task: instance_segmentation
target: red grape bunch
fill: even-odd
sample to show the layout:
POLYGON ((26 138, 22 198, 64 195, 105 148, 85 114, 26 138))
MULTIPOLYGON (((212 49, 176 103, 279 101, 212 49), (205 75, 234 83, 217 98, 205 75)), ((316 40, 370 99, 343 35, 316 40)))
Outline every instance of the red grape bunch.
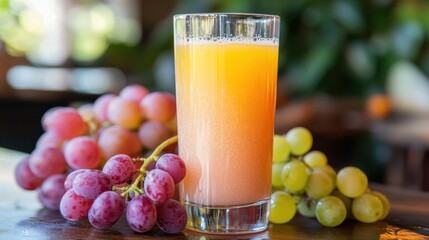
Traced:
POLYGON ((110 227, 117 222, 124 212, 129 226, 134 231, 143 233, 149 231, 156 225, 166 233, 180 233, 186 225, 186 211, 180 203, 172 198, 175 192, 175 184, 179 183, 184 178, 186 171, 184 162, 177 154, 167 153, 160 155, 161 151, 170 144, 177 141, 177 137, 172 137, 164 142, 147 158, 132 158, 124 153, 116 155, 107 160, 102 170, 94 169, 79 169, 68 175, 64 182, 64 187, 67 192, 62 197, 59 207, 61 213, 66 220, 76 221, 88 217, 89 222, 96 228, 105 229, 110 227), (143 164, 136 168, 140 160, 143 164))
POLYGON ((41 121, 44 132, 37 141, 35 149, 16 166, 15 177, 19 186, 27 190, 37 190, 40 202, 48 209, 59 210, 65 219, 75 221, 87 218, 94 227, 101 229, 109 228, 125 213, 127 221, 131 229, 137 232, 145 232, 150 230, 156 225, 162 230, 168 233, 177 233, 183 230, 186 224, 186 213, 184 207, 177 201, 172 198, 175 192, 175 185, 183 179, 186 172, 183 160, 175 154, 177 150, 176 101, 172 94, 161 92, 150 92, 142 85, 135 84, 124 87, 118 94, 104 94, 91 103, 82 105, 77 108, 67 107, 56 107, 49 110, 44 114, 41 121))

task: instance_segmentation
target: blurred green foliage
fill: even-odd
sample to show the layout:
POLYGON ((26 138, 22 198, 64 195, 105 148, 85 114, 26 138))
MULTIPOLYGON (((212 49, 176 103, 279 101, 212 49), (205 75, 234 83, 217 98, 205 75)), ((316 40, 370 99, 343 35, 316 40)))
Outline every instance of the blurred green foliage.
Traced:
MULTIPOLYGON (((384 84, 389 67, 398 60, 409 60, 421 68, 425 73, 429 73, 429 51, 428 47, 429 13, 429 1, 420 0, 367 0, 363 1, 353 0, 328 0, 324 1, 306 0, 295 1, 273 0, 268 1, 262 0, 245 1, 237 0, 204 1, 184 0, 179 3, 174 13, 221 12, 240 12, 274 14, 281 16, 281 34, 279 68, 279 77, 280 85, 293 96, 302 97, 318 94, 333 96, 343 96, 364 97, 374 92, 384 91, 384 84)), ((172 64, 173 44, 172 15, 157 27, 143 47, 137 67, 158 81, 155 71, 162 72, 172 64), (170 60, 157 65, 160 55, 169 56, 170 60)))
MULTIPOLYGON (((217 12, 240 12, 273 14, 281 16, 281 35, 279 65, 279 90, 287 92, 292 97, 303 97, 316 95, 364 97, 374 92, 384 91, 384 84, 391 65, 399 60, 407 60, 414 63, 425 73, 429 74, 429 13, 429 1, 421 0, 327 0, 323 1, 311 0, 288 1, 282 0, 203 0, 183 0, 170 2, 176 7, 173 12, 149 31, 143 29, 143 37, 140 45, 125 44, 121 42, 110 41, 106 46, 107 50, 102 57, 90 63, 72 62, 72 66, 86 65, 105 66, 115 66, 124 70, 130 78, 130 82, 141 82, 149 87, 174 92, 173 20, 173 15, 180 13, 217 12)), ((11 23, 20 23, 18 18, 11 13, 10 0, 0 0, 0 31, 0 35, 8 45, 14 45, 19 34, 8 34, 11 23)), ((84 40, 85 46, 94 49, 90 41, 84 40)), ((97 6, 98 0, 90 0, 91 5, 97 6)), ((22 37, 23 40, 31 37, 22 37)))
POLYGON ((34 65, 47 65, 52 66, 61 65, 69 59, 79 65, 84 65, 92 63, 103 55, 109 45, 113 44, 134 47, 139 43, 141 36, 141 29, 138 21, 132 18, 118 14, 112 6, 103 1, 95 0, 90 1, 78 0, 70 4, 65 1, 58 1, 54 3, 45 0, 37 2, 29 0, 0 0, 0 41, 4 42, 6 51, 10 55, 19 57, 26 56, 34 65), (68 53, 63 54, 57 57, 48 50, 52 44, 68 53), (67 5, 68 9, 64 9, 67 5))

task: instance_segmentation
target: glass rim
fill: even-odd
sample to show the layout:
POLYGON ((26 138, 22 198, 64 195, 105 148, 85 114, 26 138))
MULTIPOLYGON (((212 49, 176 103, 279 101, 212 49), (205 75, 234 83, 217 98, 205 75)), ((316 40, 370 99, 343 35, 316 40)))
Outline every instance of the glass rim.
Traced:
POLYGON ((215 12, 213 13, 191 13, 177 14, 173 15, 174 20, 178 19, 182 19, 188 17, 241 17, 246 18, 253 17, 257 19, 271 19, 275 20, 280 21, 280 16, 278 15, 267 14, 255 13, 248 13, 228 12, 215 12))

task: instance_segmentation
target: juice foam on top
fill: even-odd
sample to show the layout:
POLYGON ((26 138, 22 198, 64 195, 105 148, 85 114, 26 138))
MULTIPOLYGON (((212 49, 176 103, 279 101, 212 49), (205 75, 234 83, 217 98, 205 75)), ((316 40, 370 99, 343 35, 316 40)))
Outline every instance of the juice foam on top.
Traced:
POLYGON ((181 46, 194 45, 206 45, 211 44, 209 45, 217 44, 221 45, 228 44, 248 44, 257 45, 278 46, 279 42, 278 38, 247 37, 177 37, 175 40, 175 45, 181 46))

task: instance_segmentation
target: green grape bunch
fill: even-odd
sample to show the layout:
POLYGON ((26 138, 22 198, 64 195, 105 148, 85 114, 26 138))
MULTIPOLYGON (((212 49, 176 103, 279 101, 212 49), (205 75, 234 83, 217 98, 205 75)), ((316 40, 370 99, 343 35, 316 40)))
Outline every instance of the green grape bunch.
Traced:
POLYGON ((328 157, 322 151, 312 150, 313 142, 313 137, 310 131, 303 127, 296 127, 291 129, 284 135, 274 135, 273 144, 272 177, 273 192, 270 202, 270 212, 269 219, 272 224, 283 224, 292 220, 297 212, 305 217, 314 218, 322 225, 328 227, 335 227, 341 225, 347 218, 366 223, 372 223, 386 218, 390 210, 390 203, 388 199, 383 193, 369 190, 368 179, 365 173, 357 167, 351 166, 344 167, 337 172, 328 162, 328 157))

